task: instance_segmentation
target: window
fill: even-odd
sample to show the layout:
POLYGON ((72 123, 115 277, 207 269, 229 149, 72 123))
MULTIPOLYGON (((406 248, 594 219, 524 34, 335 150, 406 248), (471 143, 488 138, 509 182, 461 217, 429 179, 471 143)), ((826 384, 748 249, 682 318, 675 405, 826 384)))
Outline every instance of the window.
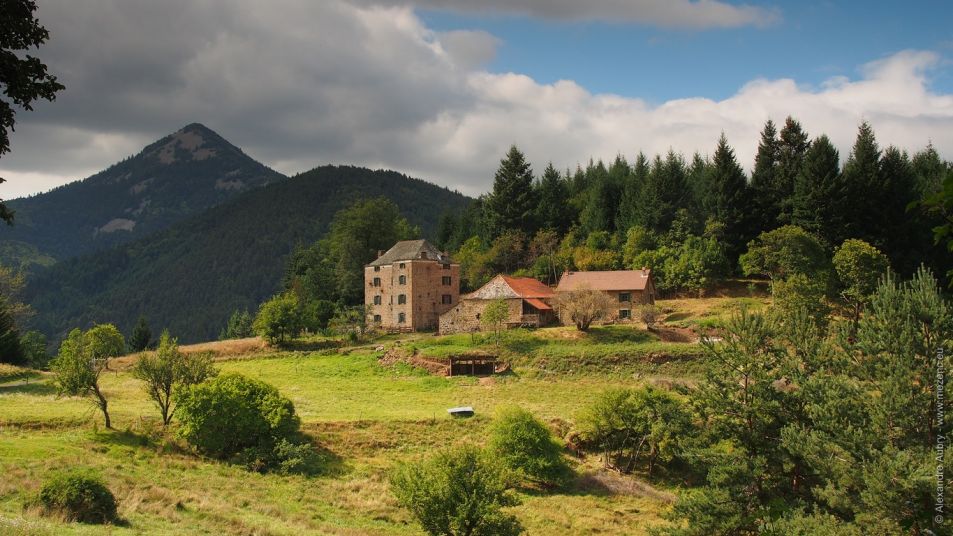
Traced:
POLYGON ((379 266, 375 266, 374 269, 375 272, 379 272, 380 271, 380 267, 379 266))
POLYGON ((619 311, 619 318, 622 319, 629 319, 631 318, 629 309, 622 309, 620 310, 619 311))
POLYGON ((382 298, 380 295, 376 295, 375 297, 374 295, 373 304, 376 305, 381 305, 382 303, 382 298))
POLYGON ((448 270, 452 267, 451 266, 449 263, 446 263, 442 264, 442 269, 447 270, 448 270))
POLYGON ((406 276, 404 275, 400 275, 398 279, 398 283, 401 285, 405 285, 406 283, 406 276))
POLYGON ((399 265, 399 269, 405 269, 405 263, 400 263, 399 265))
POLYGON ((445 286, 450 286, 452 282, 452 280, 451 276, 443 276, 442 279, 442 284, 445 286))
POLYGON ((406 319, 406 317, 405 313, 402 312, 398 314, 398 318, 397 322, 400 324, 401 324, 405 323, 406 319))
POLYGON ((441 298, 441 303, 444 304, 452 304, 452 295, 448 294, 444 294, 441 298))
POLYGON ((631 293, 629 292, 623 292, 618 295, 619 298, 619 302, 631 302, 631 293))
POLYGON ((381 285, 381 280, 379 277, 375 277, 373 280, 373 286, 378 287, 382 286, 381 285))
POLYGON ((406 302, 406 295, 402 294, 400 294, 399 296, 398 294, 398 299, 397 303, 400 304, 405 304, 406 302))
POLYGON ((379 315, 375 314, 374 316, 373 314, 373 322, 378 323, 382 322, 381 321, 381 315, 379 315))

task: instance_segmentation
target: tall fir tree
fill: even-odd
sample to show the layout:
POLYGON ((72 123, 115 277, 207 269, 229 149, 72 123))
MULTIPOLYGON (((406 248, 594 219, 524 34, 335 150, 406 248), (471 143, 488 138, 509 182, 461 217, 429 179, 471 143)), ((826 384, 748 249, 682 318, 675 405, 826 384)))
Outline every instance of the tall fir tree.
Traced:
POLYGON ((691 194, 686 207, 694 214, 699 215, 698 220, 703 220, 707 216, 701 216, 705 211, 705 200, 708 195, 708 177, 710 162, 704 158, 697 151, 693 156, 692 161, 687 170, 686 180, 691 194))
POLYGON ((637 210, 640 189, 647 182, 650 169, 650 163, 644 153, 640 152, 632 168, 632 172, 627 176, 623 184, 616 225, 617 229, 621 232, 625 232, 630 228, 639 224, 637 210))
POLYGON ((495 176, 492 193, 487 196, 484 205, 484 216, 491 235, 493 239, 507 230, 521 230, 530 235, 535 229, 533 214, 536 203, 533 190, 533 174, 529 163, 521 151, 513 144, 501 162, 495 176))
POLYGON ((780 133, 780 138, 778 144, 778 160, 776 173, 774 179, 774 196, 778 204, 778 224, 787 224, 791 221, 794 186, 804 157, 810 145, 808 134, 803 130, 799 122, 789 116, 785 119, 785 124, 780 133))
POLYGON ((586 172, 589 177, 587 181, 590 185, 586 193, 586 201, 580 215, 580 223, 584 232, 589 233, 603 231, 614 232, 615 218, 619 201, 619 192, 614 179, 601 160, 594 165, 590 165, 586 172))
POLYGON ((907 212, 907 207, 919 199, 916 173, 906 152, 891 145, 882 152, 880 163, 880 170, 882 189, 878 211, 878 218, 868 218, 869 232, 881 236, 881 249, 902 274, 912 274, 926 259, 917 254, 919 234, 923 234, 926 229, 919 227, 916 212, 907 212))
POLYGON ((128 347, 131 352, 140 352, 147 349, 152 341, 152 333, 144 316, 140 315, 128 341, 128 347))
POLYGON ((840 176, 839 153, 825 134, 814 140, 806 154, 796 181, 792 207, 792 223, 822 238, 831 246, 839 244, 843 241, 840 230, 843 226, 843 206, 846 201, 840 176))
POLYGON ((722 132, 711 163, 705 175, 705 194, 702 204, 708 217, 722 224, 726 253, 733 266, 753 235, 748 212, 751 200, 751 195, 745 174, 735 157, 734 152, 728 144, 726 137, 722 132))
POLYGON ((874 132, 870 124, 864 120, 858 128, 858 134, 850 155, 843 169, 844 195, 843 213, 844 217, 843 234, 837 238, 838 243, 848 238, 859 238, 879 248, 883 248, 883 240, 872 231, 879 226, 881 204, 884 204, 885 188, 880 165, 881 152, 876 141, 874 132))
POLYGON ((751 178, 751 184, 754 199, 752 205, 753 218, 760 230, 765 231, 778 227, 781 203, 775 188, 779 166, 780 144, 776 127, 773 121, 769 119, 762 130, 751 178))
POLYGON ((569 204, 569 193, 567 181, 563 180, 559 173, 550 162, 545 169, 542 176, 535 186, 538 203, 536 207, 536 221, 541 229, 548 229, 553 230, 563 235, 572 223, 572 216, 569 204))
POLYGON ((637 206, 638 223, 659 234, 665 233, 670 227, 677 211, 681 208, 686 208, 690 195, 687 185, 686 170, 683 158, 671 149, 663 160, 660 156, 656 156, 646 182, 639 194, 639 202, 637 206))

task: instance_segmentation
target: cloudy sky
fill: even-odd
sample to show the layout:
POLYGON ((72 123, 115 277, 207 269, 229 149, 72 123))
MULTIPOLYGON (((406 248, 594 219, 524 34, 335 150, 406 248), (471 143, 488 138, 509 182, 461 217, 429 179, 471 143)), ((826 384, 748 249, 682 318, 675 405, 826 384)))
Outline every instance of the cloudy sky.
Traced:
POLYGON ((539 170, 550 160, 561 169, 598 158, 668 151, 710 153, 723 130, 744 166, 750 168, 763 121, 795 115, 812 135, 827 133, 846 157, 860 121, 871 121, 880 141, 915 152, 931 141, 946 159, 953 159, 953 9, 948 2, 733 2, 717 0, 321 0, 162 0, 39 0, 38 18, 51 31, 51 41, 37 53, 68 88, 55 101, 18 114, 11 153, 0 159, 0 198, 11 199, 86 177, 191 122, 201 122, 274 169, 291 175, 330 162, 394 169, 475 195, 487 190, 500 157, 511 144, 520 146, 539 170))

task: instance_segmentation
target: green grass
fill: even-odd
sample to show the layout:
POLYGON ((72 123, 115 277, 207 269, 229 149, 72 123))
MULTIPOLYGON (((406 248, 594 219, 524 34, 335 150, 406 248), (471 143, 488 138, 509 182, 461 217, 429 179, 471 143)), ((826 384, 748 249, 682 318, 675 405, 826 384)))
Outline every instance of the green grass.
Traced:
MULTIPOLYGON (((436 377, 404 364, 381 367, 374 346, 394 344, 394 337, 342 353, 335 348, 239 357, 218 362, 218 369, 265 380, 292 399, 322 461, 322 472, 314 477, 262 475, 193 455, 170 434, 163 435, 157 424, 158 412, 146 396, 141 384, 124 371, 108 371, 101 380, 117 432, 101 430, 101 417, 87 400, 58 397, 45 375, 25 384, 0 385, 0 478, 0 534, 265 534, 418 535, 422 532, 393 500, 386 481, 394 464, 428 454, 438 448, 463 442, 483 443, 496 408, 519 404, 565 432, 579 412, 607 389, 650 381, 683 380, 698 350, 697 345, 664 343, 643 330, 613 325, 582 335, 561 328, 507 333, 503 351, 514 363, 514 372, 489 379, 436 377), (55 468, 86 465, 100 472, 116 495, 124 524, 106 529, 67 523, 42 516, 30 504, 45 475, 55 468), (461 421, 448 418, 446 408, 459 405, 473 405, 478 416, 461 421)), ((595 458, 573 461, 580 476, 568 489, 556 492, 520 491, 522 504, 512 509, 531 534, 645 534, 667 508, 666 490, 656 491, 643 482, 624 492, 600 482, 608 477, 636 483, 635 478, 606 475, 595 458)), ((442 337, 419 335, 400 338, 400 345, 427 355, 446 355, 494 346, 491 340, 461 335, 442 337)))
POLYGON ((37 377, 41 374, 40 373, 32 369, 17 366, 3 363, 0 363, 0 384, 16 381, 20 381, 37 377))

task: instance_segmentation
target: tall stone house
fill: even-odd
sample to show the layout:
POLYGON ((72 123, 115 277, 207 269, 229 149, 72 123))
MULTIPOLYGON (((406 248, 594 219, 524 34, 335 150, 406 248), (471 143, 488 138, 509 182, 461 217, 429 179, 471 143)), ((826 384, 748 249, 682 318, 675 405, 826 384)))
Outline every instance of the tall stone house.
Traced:
POLYGON ((533 278, 498 275, 477 290, 461 297, 459 305, 440 316, 439 333, 444 334, 449 333, 478 331, 481 327, 481 315, 486 306, 498 299, 504 299, 508 306, 509 313, 505 323, 508 328, 521 326, 536 327, 548 325, 555 320, 552 304, 555 294, 552 288, 533 278))
POLYGON ((440 315, 459 303, 460 273, 459 264, 453 262, 447 254, 440 251, 426 240, 409 240, 399 242, 364 267, 365 303, 368 307, 368 321, 387 331, 408 331, 433 330, 437 328, 440 315))
POLYGON ((613 299, 614 305, 611 318, 615 321, 628 321, 638 316, 632 310, 642 304, 654 304, 656 292, 651 270, 647 268, 639 270, 597 271, 570 271, 564 272, 556 288, 556 292, 567 292, 584 288, 602 291, 610 295, 613 299))

